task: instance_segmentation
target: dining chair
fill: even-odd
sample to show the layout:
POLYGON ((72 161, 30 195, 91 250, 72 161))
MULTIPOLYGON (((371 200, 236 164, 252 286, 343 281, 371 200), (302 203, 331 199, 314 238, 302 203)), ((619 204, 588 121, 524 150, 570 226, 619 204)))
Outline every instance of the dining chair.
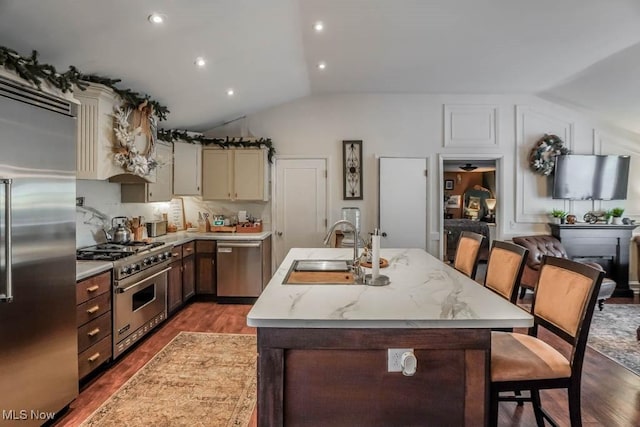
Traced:
POLYGON ((571 427, 581 427, 581 375, 588 334, 597 297, 604 273, 582 263, 562 258, 545 256, 542 261, 539 279, 535 288, 531 311, 535 322, 526 334, 510 332, 491 331, 490 425, 497 425, 499 401, 532 402, 537 426, 544 426, 544 418, 554 425, 558 425, 541 406, 540 390, 562 388, 567 389, 571 427), (570 356, 566 357, 556 347, 557 339, 554 346, 538 337, 539 328, 545 329, 571 346, 570 356), (530 390, 530 397, 514 396, 500 396, 501 392, 530 390))
POLYGON ((480 249, 484 236, 480 234, 468 231, 462 231, 459 238, 454 259, 454 268, 471 278, 475 280, 478 264, 480 249))
POLYGON ((527 259, 528 253, 528 249, 513 243, 495 240, 492 244, 492 246, 487 263, 484 286, 488 288, 504 298, 515 304, 517 303, 519 285, 527 259))

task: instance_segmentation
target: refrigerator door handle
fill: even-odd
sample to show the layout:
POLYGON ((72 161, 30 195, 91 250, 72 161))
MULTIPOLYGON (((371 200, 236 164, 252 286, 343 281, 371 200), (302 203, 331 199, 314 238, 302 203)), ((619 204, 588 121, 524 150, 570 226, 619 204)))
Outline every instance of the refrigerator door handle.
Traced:
POLYGON ((12 179, 0 179, 0 183, 4 184, 5 189, 4 224, 5 231, 4 240, 5 257, 4 261, 5 263, 4 278, 5 288, 3 293, 0 289, 0 302, 11 303, 13 299, 12 284, 12 238, 11 240, 12 220, 11 216, 12 206, 11 202, 12 196, 12 179))

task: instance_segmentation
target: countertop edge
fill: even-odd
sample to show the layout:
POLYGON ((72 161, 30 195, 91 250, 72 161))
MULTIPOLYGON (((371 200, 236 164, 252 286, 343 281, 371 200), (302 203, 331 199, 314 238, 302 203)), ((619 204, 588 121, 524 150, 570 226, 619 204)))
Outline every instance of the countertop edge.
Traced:
POLYGON ((108 261, 76 261, 76 282, 101 273, 111 270, 113 267, 113 263, 108 261))
MULTIPOLYGON (((272 231, 265 231, 258 233, 204 233, 180 231, 173 233, 169 233, 163 236, 149 239, 155 242, 163 242, 170 246, 175 246, 191 242, 197 240, 232 240, 239 241, 264 240, 271 236, 272 231)), ((113 268, 113 263, 106 261, 76 261, 76 281, 79 281, 113 268)))

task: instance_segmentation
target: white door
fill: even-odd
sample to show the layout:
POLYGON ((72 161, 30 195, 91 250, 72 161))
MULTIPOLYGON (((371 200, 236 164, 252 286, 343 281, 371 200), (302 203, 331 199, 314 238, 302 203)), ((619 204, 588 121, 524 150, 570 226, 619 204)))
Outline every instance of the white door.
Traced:
POLYGON ((427 158, 392 158, 380 157, 379 162, 379 226, 382 234, 381 247, 394 248, 420 248, 427 250, 427 158))
POLYGON ((327 160, 318 158, 312 159, 287 159, 275 158, 275 172, 273 220, 274 228, 273 244, 275 263, 278 267, 290 249, 294 247, 321 247, 323 238, 327 227, 326 222, 328 217, 327 206, 327 160))

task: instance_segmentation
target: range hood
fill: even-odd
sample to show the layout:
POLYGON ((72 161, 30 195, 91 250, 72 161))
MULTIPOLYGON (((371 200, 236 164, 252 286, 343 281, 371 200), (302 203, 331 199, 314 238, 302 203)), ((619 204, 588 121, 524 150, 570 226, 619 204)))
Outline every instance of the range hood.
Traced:
POLYGON ((156 183, 156 175, 157 174, 153 173, 145 177, 134 174, 128 173, 122 173, 109 177, 107 181, 111 182, 125 184, 139 184, 156 183))

